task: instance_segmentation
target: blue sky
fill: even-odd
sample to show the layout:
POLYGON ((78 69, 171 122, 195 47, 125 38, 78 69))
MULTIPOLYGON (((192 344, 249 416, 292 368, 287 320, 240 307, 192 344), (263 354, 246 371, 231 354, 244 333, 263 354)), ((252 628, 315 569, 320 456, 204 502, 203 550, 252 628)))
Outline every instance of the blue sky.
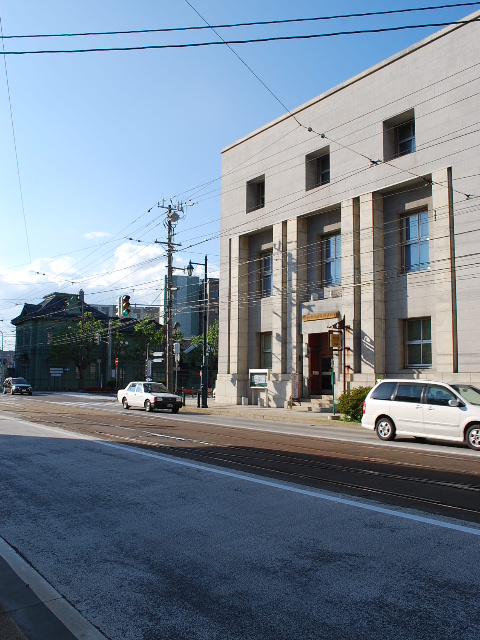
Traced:
MULTIPOLYGON (((226 46, 195 48, 74 54, 6 55, 11 114, 4 63, 0 70, 0 201, 1 239, 0 266, 0 331, 4 332, 5 348, 13 348, 14 329, 9 321, 20 312, 24 302, 38 303, 51 291, 85 292, 87 302, 114 304, 119 294, 130 293, 133 303, 158 305, 165 271, 165 251, 154 240, 165 240, 164 213, 156 203, 192 199, 177 227, 176 241, 183 246, 174 263, 182 267, 190 259, 200 263, 208 253, 210 276, 219 276, 220 149, 284 113, 283 108, 226 46)), ((439 29, 431 28, 386 33, 306 40, 238 45, 234 49, 290 110, 439 29)), ((194 26, 203 22, 184 0, 81 0, 2 0, 0 10, 4 35, 92 32, 194 26)), ((335 1, 289 0, 191 0, 194 7, 212 24, 293 18, 436 5, 444 2, 412 0, 339 0, 335 1)), ((219 31, 225 39, 328 32, 458 20, 479 8, 471 6, 408 14, 219 31)), ((210 31, 167 34, 127 35, 40 39, 3 39, 4 51, 153 45, 219 39, 210 31)))

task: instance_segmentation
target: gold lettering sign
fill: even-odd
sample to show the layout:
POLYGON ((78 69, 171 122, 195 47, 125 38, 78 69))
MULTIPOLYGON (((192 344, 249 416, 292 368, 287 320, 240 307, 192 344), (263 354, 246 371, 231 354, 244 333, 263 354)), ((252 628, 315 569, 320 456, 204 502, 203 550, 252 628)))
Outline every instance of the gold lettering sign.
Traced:
POLYGON ((303 322, 320 320, 332 319, 334 319, 338 318, 338 312, 326 312, 324 313, 310 314, 302 316, 302 320, 303 322))

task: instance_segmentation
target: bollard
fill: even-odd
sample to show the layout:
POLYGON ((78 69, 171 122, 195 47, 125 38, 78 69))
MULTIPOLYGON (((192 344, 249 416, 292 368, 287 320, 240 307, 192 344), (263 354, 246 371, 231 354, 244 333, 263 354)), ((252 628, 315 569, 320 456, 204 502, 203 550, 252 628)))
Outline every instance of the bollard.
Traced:
POLYGON ((182 390, 182 406, 186 406, 186 399, 185 392, 186 391, 182 390))
POLYGON ((197 408, 200 408, 201 404, 201 394, 199 393, 197 393, 197 408))

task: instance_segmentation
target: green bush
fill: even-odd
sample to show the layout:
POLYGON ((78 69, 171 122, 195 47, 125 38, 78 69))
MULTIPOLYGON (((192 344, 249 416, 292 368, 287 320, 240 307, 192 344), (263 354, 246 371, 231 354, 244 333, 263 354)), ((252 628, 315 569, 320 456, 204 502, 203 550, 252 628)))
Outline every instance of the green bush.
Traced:
POLYGON ((363 403, 367 394, 370 390, 370 387, 358 387, 348 391, 340 396, 338 400, 338 406, 339 412, 343 414, 353 421, 360 422, 362 417, 363 409, 363 403))

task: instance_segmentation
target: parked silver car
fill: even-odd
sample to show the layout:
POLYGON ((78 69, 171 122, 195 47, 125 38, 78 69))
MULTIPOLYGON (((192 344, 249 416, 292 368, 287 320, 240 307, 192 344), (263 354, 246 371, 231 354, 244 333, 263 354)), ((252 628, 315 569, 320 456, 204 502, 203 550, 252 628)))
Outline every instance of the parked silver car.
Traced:
POLYGON ((133 381, 124 389, 117 391, 117 400, 123 405, 124 409, 135 408, 144 408, 147 412, 156 409, 169 409, 173 413, 177 413, 182 405, 182 397, 169 392, 167 388, 162 383, 154 382, 141 382, 133 381))
POLYGON ((3 386, 3 394, 9 393, 13 395, 17 393, 22 395, 24 394, 32 395, 33 391, 33 387, 23 378, 9 378, 4 379, 3 386))
POLYGON ((416 380, 392 380, 386 379, 381 381, 371 389, 366 398, 363 407, 362 426, 368 429, 375 430, 379 438, 384 441, 392 440, 397 436, 409 436, 428 439, 464 442, 472 449, 480 451, 480 389, 468 384, 450 384, 439 382, 416 380))

